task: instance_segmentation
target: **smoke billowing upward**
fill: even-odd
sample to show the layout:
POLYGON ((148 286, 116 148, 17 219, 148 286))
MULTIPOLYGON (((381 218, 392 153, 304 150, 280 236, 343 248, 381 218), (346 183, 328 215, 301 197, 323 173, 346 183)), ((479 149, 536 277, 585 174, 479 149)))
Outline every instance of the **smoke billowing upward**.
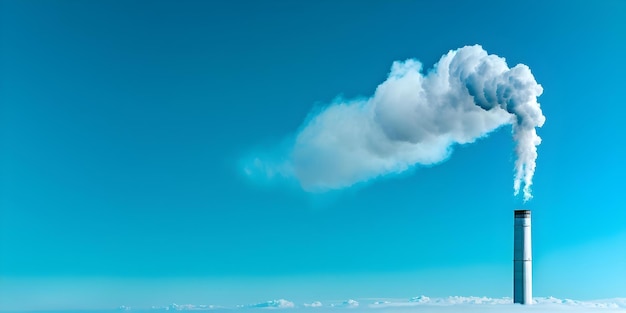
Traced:
POLYGON ((416 165, 428 165, 444 161, 450 154, 452 145, 471 143, 504 125, 511 124, 515 143, 514 190, 516 196, 522 188, 525 202, 531 198, 531 185, 536 166, 537 147, 542 141, 535 131, 545 120, 536 98, 542 94, 542 88, 535 80, 529 68, 521 63, 509 69, 504 58, 488 53, 479 45, 465 47, 446 53, 431 70, 424 73, 420 62, 414 59, 393 62, 387 81, 380 84, 370 98, 336 102, 308 119, 296 136, 294 141, 278 164, 269 160, 256 159, 252 166, 245 169, 248 174, 257 169, 270 176, 277 174, 293 177, 308 191, 320 191, 343 188, 384 175, 402 172, 416 165))

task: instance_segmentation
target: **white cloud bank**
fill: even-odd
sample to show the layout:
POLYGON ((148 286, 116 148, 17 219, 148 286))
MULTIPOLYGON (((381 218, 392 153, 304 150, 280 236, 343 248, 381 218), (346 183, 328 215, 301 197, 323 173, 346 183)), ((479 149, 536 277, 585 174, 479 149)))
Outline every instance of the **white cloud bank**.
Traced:
POLYGON ((528 66, 521 64, 509 68, 504 58, 488 53, 478 44, 451 51, 444 55, 432 69, 424 74, 420 61, 413 59, 394 62, 387 80, 378 86, 373 95, 367 99, 339 100, 309 118, 296 135, 293 144, 274 158, 253 157, 243 170, 249 176, 263 175, 270 179, 279 176, 295 178, 306 191, 323 191, 343 188, 382 176, 402 172, 417 165, 429 165, 439 163, 448 158, 454 145, 471 143, 504 125, 512 125, 516 157, 514 175, 514 195, 518 194, 523 185, 524 200, 530 199, 532 180, 536 168, 537 148, 541 141, 535 130, 546 122, 536 98, 542 94, 543 89, 535 80, 528 66))
MULTIPOLYGON (((231 308, 218 306, 196 305, 171 305, 167 307, 153 307, 153 310, 193 310, 218 311, 223 312, 228 311, 251 310, 279 309, 283 311, 313 312, 317 313, 343 311, 348 310, 353 313, 360 312, 386 312, 409 313, 486 312, 556 312, 560 311, 575 312, 626 312, 626 298, 622 298, 588 301, 583 301, 550 297, 534 297, 534 304, 525 306, 513 304, 511 298, 468 297, 456 296, 441 298, 432 298, 425 296, 420 296, 407 299, 392 299, 388 298, 374 299, 365 299, 338 301, 329 301, 327 305, 319 301, 297 305, 293 302, 283 299, 270 301, 249 305, 241 305, 231 308)), ((123 307, 127 311, 132 309, 128 307, 123 307)))
POLYGON ((284 299, 280 299, 276 300, 272 300, 260 303, 249 305, 246 307, 251 308, 279 308, 283 309, 288 308, 294 308, 295 306, 296 305, 292 302, 284 299))
POLYGON ((304 306, 307 307, 321 307, 324 305, 319 301, 315 301, 311 303, 305 303, 304 306))
POLYGON ((335 307, 342 308, 340 307, 347 308, 355 308, 359 306, 359 302, 355 300, 351 299, 349 299, 347 300, 337 304, 333 303, 330 304, 331 307, 335 307))

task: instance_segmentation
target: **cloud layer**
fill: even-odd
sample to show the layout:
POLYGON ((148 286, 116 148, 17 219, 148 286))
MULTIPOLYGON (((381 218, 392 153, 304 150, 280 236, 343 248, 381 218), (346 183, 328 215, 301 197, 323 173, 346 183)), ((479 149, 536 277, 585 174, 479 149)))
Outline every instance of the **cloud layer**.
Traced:
MULTIPOLYGON (((582 301, 567 299, 560 299, 552 297, 535 297, 533 305, 524 306, 513 304, 511 298, 468 297, 458 296, 439 298, 432 298, 425 296, 419 296, 408 299, 397 299, 385 298, 336 301, 304 303, 299 305, 287 300, 282 299, 247 305, 240 305, 232 308, 209 305, 172 305, 165 307, 153 307, 152 311, 170 310, 187 311, 217 311, 224 312, 236 310, 265 309, 277 309, 289 311, 316 312, 331 312, 348 310, 352 312, 362 312, 366 311, 379 312, 405 312, 409 313, 418 312, 422 313, 437 312, 551 312, 559 311, 578 312, 626 312, 626 298, 620 298, 590 301, 582 301)), ((147 311, 142 309, 137 310, 127 307, 120 307, 127 311, 147 311)))
POLYGON ((317 113, 310 116, 296 135, 293 144, 281 155, 275 159, 255 158, 244 170, 250 175, 260 172, 271 178, 278 175, 294 177, 306 191, 323 191, 343 188, 382 176, 402 172, 417 165, 431 165, 447 160, 454 145, 471 143, 504 125, 511 124, 516 145, 515 151, 514 192, 516 196, 522 188, 525 201, 531 198, 531 187, 536 165, 537 147, 542 141, 535 131, 545 120, 536 98, 544 91, 535 80, 529 68, 521 63, 510 69, 503 58, 486 52, 481 46, 474 45, 447 52, 429 72, 423 73, 422 64, 414 59, 394 62, 386 81, 379 85, 372 96, 366 99, 339 100, 317 113))

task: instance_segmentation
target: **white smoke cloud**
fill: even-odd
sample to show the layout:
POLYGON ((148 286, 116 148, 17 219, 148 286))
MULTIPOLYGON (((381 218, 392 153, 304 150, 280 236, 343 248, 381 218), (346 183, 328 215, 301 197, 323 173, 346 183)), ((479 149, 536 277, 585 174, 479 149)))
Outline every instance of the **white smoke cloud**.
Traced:
POLYGON ((536 98, 542 94, 542 88, 535 80, 529 68, 521 63, 509 69, 504 58, 486 52, 481 46, 474 45, 447 52, 429 72, 423 73, 422 64, 414 59, 394 62, 387 80, 378 86, 372 97, 365 99, 338 101, 309 118, 296 136, 283 161, 256 159, 244 169, 250 176, 253 171, 296 178, 306 191, 323 191, 343 188, 381 176, 402 172, 417 165, 430 165, 444 161, 449 156, 454 145, 471 143, 504 125, 511 124, 515 143, 514 195, 522 189, 525 201, 531 198, 531 185, 536 166, 537 147, 542 142, 535 130, 546 122, 536 98))

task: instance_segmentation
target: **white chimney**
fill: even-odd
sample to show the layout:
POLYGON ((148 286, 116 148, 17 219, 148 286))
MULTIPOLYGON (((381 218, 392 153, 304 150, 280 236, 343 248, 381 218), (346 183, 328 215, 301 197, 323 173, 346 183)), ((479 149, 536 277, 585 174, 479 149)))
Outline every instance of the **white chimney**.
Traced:
POLYGON ((527 304, 532 304, 532 263, 531 228, 531 214, 530 210, 515 210, 514 219, 514 276, 513 297, 514 303, 527 304))

